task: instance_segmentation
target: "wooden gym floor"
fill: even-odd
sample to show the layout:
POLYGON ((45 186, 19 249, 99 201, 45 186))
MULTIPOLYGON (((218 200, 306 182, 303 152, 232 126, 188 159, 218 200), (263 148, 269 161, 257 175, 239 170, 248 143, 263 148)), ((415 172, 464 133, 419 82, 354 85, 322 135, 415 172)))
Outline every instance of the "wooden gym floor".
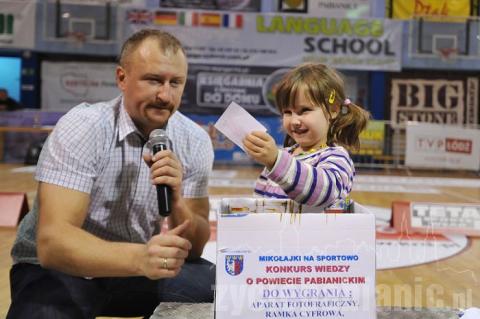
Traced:
MULTIPOLYGON (((471 238, 468 247, 456 255, 446 259, 416 266, 377 271, 377 305, 391 307, 445 307, 462 308, 476 306, 480 306, 480 238, 471 238)), ((447 185, 435 185, 436 192, 428 193, 402 192, 388 191, 354 190, 351 197, 360 204, 389 208, 394 200, 464 203, 480 203, 480 187, 467 187, 447 185)), ((16 229, 0 228, 0 317, 5 318, 10 302, 9 279, 8 275, 11 265, 10 250, 15 237, 16 229)), ((8 164, 0 164, 0 192, 26 192, 31 207, 36 191, 36 183, 33 178, 33 172, 18 172, 14 173, 10 170, 23 166, 8 164)), ((450 172, 434 172, 377 170, 373 171, 358 169, 357 176, 369 175, 406 176, 439 177, 454 177, 478 180, 479 174, 450 172)), ((233 180, 255 179, 259 171, 260 167, 247 167, 217 166, 215 171, 218 176, 227 176, 233 180)), ((251 186, 225 187, 220 185, 214 186, 210 190, 210 194, 216 197, 227 196, 249 196, 253 193, 251 186)), ((390 184, 394 186, 398 178, 392 177, 390 184)))

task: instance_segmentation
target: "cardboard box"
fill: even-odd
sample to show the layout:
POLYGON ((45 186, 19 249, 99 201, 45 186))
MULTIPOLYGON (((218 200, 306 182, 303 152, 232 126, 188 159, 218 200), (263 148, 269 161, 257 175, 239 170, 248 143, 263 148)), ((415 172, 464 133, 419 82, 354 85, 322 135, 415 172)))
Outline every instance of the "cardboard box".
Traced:
POLYGON ((274 200, 256 199, 254 204, 250 198, 244 202, 240 199, 223 199, 222 208, 217 217, 217 254, 215 312, 217 319, 236 318, 341 318, 369 319, 376 318, 375 285, 375 217, 359 205, 355 204, 353 214, 325 214, 320 212, 312 213, 315 209, 303 207, 289 200, 274 200), (239 207, 249 207, 241 213, 239 207))

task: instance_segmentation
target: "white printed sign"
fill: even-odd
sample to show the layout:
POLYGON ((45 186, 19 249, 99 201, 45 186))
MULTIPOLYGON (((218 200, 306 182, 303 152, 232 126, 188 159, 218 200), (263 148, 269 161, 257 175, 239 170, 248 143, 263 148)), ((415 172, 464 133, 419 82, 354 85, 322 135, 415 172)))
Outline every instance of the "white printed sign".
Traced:
MULTIPOLYGON (((252 213, 218 214, 217 235, 217 273, 215 307, 216 319, 237 318, 290 318, 311 317, 370 319, 376 318, 375 285, 375 219, 373 214, 335 214, 313 213, 306 214, 252 213)), ((246 211, 254 207, 252 199, 247 199, 245 205, 239 205, 239 199, 235 199, 236 207, 244 206, 246 211)))
POLYGON ((411 219, 411 226, 414 231, 422 230, 426 232, 430 231, 436 233, 457 233, 471 235, 480 236, 480 205, 470 204, 432 203, 428 203, 412 202, 410 207, 411 219))
POLYGON ((436 124, 408 122, 406 130, 406 141, 407 139, 405 164, 410 167, 440 168, 453 169, 459 169, 480 170, 480 165, 480 131, 477 129, 470 129, 461 127, 436 124))
POLYGON ((53 111, 68 111, 73 107, 83 102, 94 103, 101 101, 108 101, 121 94, 116 84, 115 73, 116 64, 112 63, 82 63, 78 62, 72 63, 58 62, 42 62, 42 99, 41 106, 42 110, 53 111))

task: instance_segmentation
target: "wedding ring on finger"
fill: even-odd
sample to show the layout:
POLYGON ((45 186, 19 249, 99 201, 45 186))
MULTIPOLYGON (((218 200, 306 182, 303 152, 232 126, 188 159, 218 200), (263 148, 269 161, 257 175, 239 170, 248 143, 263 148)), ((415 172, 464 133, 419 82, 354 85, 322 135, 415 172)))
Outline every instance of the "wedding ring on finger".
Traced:
POLYGON ((163 263, 162 268, 164 269, 168 269, 167 258, 163 258, 163 263))

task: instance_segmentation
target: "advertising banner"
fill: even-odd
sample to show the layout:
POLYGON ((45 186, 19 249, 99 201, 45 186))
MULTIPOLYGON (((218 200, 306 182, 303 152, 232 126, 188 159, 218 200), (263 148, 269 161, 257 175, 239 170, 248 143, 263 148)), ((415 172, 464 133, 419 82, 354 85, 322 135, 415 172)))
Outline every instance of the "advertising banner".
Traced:
POLYGON ((336 17, 357 18, 366 18, 370 17, 370 0, 317 0, 315 1, 309 1, 308 13, 311 15, 320 16, 336 17))
POLYGON ((396 19, 410 19, 413 17, 425 16, 460 17, 464 17, 466 18, 470 16, 471 8, 471 0, 393 0, 391 5, 393 6, 392 17, 396 19))
POLYGON ((67 111, 78 104, 84 102, 93 103, 101 101, 107 101, 112 99, 120 94, 116 84, 115 75, 116 64, 112 63, 61 62, 42 62, 42 72, 41 76, 42 82, 42 91, 41 106, 42 110, 55 111, 67 111))
POLYGON ((445 203, 394 201, 392 205, 393 216, 392 221, 393 227, 398 231, 408 234, 451 234, 473 236, 480 237, 480 205, 469 203, 445 203))
POLYGON ((480 130, 445 125, 408 122, 406 130, 406 155, 405 162, 406 166, 411 167, 439 168, 452 169, 464 169, 478 171, 480 167, 480 130))
POLYGON ((277 115, 278 113, 274 104, 274 86, 288 69, 280 69, 269 67, 253 67, 233 66, 211 65, 197 65, 193 64, 189 66, 189 74, 182 100, 182 110, 186 112, 192 112, 206 114, 221 114, 230 102, 234 101, 253 114, 268 115, 277 115))
POLYGON ((137 19, 139 10, 130 9, 124 10, 125 16, 123 39, 141 28, 154 27, 173 33, 184 44, 190 63, 228 65, 289 67, 304 62, 318 62, 328 64, 334 67, 355 70, 401 70, 402 36, 402 22, 385 19, 361 19, 321 17, 311 15, 260 13, 249 13, 163 9, 159 10, 142 10, 142 20, 137 19))
POLYGON ((478 77, 464 75, 434 73, 429 76, 422 76, 417 73, 404 73, 400 76, 393 76, 390 80, 390 106, 388 110, 392 124, 404 124, 408 121, 414 121, 428 123, 448 124, 453 125, 474 124, 478 124, 478 77))
POLYGON ((259 199, 229 199, 228 204, 223 203, 223 214, 217 215, 217 253, 215 315, 216 319, 233 318, 316 318, 325 317, 332 318, 376 319, 375 287, 375 218, 373 214, 359 213, 324 214, 320 213, 298 213, 292 204, 285 200, 259 199))
POLYGON ((33 49, 35 44, 35 23, 36 1, 8 1, 2 0, 0 3, 0 48, 18 48, 33 49))

